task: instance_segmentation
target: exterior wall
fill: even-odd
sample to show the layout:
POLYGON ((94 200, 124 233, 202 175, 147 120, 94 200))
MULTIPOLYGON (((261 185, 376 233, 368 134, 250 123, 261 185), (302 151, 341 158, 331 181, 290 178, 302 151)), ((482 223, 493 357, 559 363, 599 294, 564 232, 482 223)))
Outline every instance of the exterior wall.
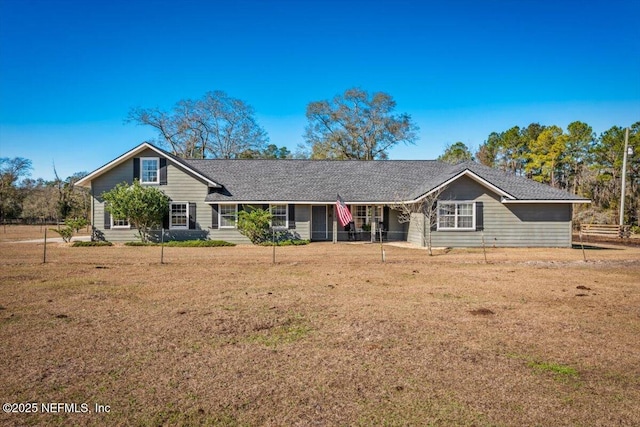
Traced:
MULTIPOLYGON (((192 230, 166 230, 164 240, 178 240, 201 239, 207 238, 211 222, 212 208, 204 200, 208 192, 208 185, 176 166, 171 160, 167 158, 167 185, 152 185, 165 193, 172 201, 196 203, 196 228, 192 230)), ((92 181, 93 207, 92 223, 105 240, 112 241, 127 241, 138 240, 137 229, 105 229, 104 203, 101 194, 111 189, 121 182, 133 183, 133 159, 129 159, 105 173, 97 177, 92 181)), ((157 153, 151 150, 146 150, 135 157, 158 157, 157 153)), ((159 239, 159 233, 155 233, 157 238, 159 239)))
MULTIPOLYGON (((571 233, 572 204, 502 204, 498 196, 492 193, 482 185, 467 177, 463 177, 445 189, 439 200, 459 200, 480 202, 481 214, 476 213, 476 231, 437 231, 432 226, 432 246, 437 247, 477 247, 482 245, 483 232, 486 246, 507 247, 571 247, 571 233)), ((409 226, 408 241, 421 245, 422 215, 417 214, 409 226)))
POLYGON ((310 240, 311 234, 311 205, 295 205, 295 229, 289 231, 296 233, 299 238, 306 240, 310 240))
POLYGON ((251 241, 247 237, 243 235, 235 228, 223 228, 221 229, 210 229, 209 233, 208 238, 212 240, 221 240, 233 243, 240 244, 251 244, 251 241))
POLYGON ((120 183, 124 182, 131 183, 133 180, 133 160, 129 159, 107 172, 97 177, 91 182, 92 204, 92 224, 100 239, 111 241, 127 241, 138 240, 136 229, 105 229, 105 216, 104 201, 102 198, 102 193, 110 190, 120 183))
POLYGON ((406 223, 400 223, 398 220, 398 211, 392 210, 390 208, 389 214, 387 240, 392 241, 406 241, 408 238, 408 230, 410 224, 406 223))
POLYGON ((424 215, 416 213, 411 215, 411 220, 408 227, 407 236, 407 242, 409 242, 419 246, 426 246, 426 242, 424 236, 423 224, 424 222, 424 215))
MULTIPOLYGON (((295 228, 287 230, 294 236, 301 239, 310 239, 310 227, 311 209, 309 205, 295 205, 295 228)), ((243 235, 235 228, 221 228, 219 229, 209 229, 208 238, 212 240, 222 240, 238 244, 251 244, 251 241, 247 237, 243 235)), ((211 207, 209 207, 210 212, 211 214, 211 207)))

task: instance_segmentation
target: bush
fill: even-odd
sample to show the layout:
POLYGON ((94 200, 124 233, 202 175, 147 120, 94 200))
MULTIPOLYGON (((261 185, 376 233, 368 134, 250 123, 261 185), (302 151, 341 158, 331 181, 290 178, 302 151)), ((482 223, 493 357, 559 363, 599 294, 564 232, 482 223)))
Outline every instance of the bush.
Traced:
MULTIPOLYGON (((276 240, 275 245, 278 246, 291 246, 306 245, 310 243, 310 241, 309 240, 297 239, 288 239, 284 240, 276 240)), ((273 245, 272 241, 266 241, 259 244, 262 246, 271 246, 273 245)))
POLYGON ((187 241, 170 241, 165 243, 165 246, 174 247, 212 247, 231 246, 235 246, 235 244, 229 242, 218 240, 189 240, 187 241))
POLYGON ((72 244, 72 247, 85 247, 104 246, 110 246, 114 245, 110 242, 108 241, 77 241, 72 244))
POLYGON ((63 241, 67 243, 71 241, 74 231, 77 232, 82 228, 87 225, 87 221, 83 218, 67 218, 64 223, 65 227, 58 229, 49 229, 57 233, 62 237, 63 241))
POLYGON ((239 232, 249 238, 252 243, 257 244, 271 240, 270 224, 272 217, 271 213, 262 209, 255 209, 250 206, 249 205, 248 210, 240 211, 238 214, 238 220, 237 225, 239 232))
POLYGON ((66 243, 70 242, 73 234, 73 228, 69 227, 70 226, 65 226, 65 227, 60 229, 60 230, 52 228, 50 230, 55 232, 59 234, 62 238, 65 243, 66 243))
POLYGON ((105 208, 115 219, 128 219, 131 225, 136 228, 141 239, 144 242, 148 241, 150 230, 161 225, 163 218, 169 209, 169 199, 162 191, 152 186, 142 186, 137 178, 132 185, 124 182, 119 184, 108 192, 101 193, 106 204, 105 208))
MULTIPOLYGON (((212 247, 231 246, 235 246, 235 244, 229 242, 217 240, 187 240, 185 241, 169 241, 164 243, 164 246, 171 247, 212 247)), ((149 242, 132 241, 124 243, 127 246, 158 246, 161 244, 157 243, 149 242)))
POLYGON ((640 226, 631 226, 631 228, 630 229, 632 234, 636 235, 640 234, 640 226))

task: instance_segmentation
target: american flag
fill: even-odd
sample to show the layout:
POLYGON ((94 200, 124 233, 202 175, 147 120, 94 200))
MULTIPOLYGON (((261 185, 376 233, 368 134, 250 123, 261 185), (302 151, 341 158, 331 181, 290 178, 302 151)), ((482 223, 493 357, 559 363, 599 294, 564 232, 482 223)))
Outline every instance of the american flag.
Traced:
POLYGON ((351 213, 338 193, 337 198, 336 206, 338 218, 340 222, 343 227, 350 223, 353 219, 351 213))

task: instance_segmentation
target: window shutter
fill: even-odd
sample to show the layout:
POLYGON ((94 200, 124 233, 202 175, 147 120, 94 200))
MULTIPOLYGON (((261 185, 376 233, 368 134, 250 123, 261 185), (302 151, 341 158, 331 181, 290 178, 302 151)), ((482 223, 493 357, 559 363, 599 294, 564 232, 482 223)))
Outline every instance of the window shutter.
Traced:
POLYGON ((134 158, 133 161, 133 176, 134 180, 140 180, 140 158, 134 158))
POLYGON ((171 228, 170 227, 170 210, 171 208, 169 206, 169 211, 167 212, 163 218, 162 227, 162 228, 167 229, 171 228))
POLYGON ((389 229, 389 221, 390 209, 388 206, 384 206, 383 209, 383 223, 384 231, 388 231, 389 229))
POLYGON ((476 224, 476 231, 480 231, 484 229, 483 222, 483 202, 479 201, 478 200, 475 204, 476 214, 475 218, 476 224))
POLYGON ((189 229, 196 229, 196 203, 188 203, 189 229))
POLYGON ((268 204, 263 204, 261 208, 262 208, 262 210, 269 212, 270 210, 270 205, 268 204))
POLYGON ((167 185, 167 159, 165 158, 160 158, 159 161, 159 165, 160 169, 159 174, 159 184, 162 185, 167 185))
POLYGON ((293 204, 289 204, 288 207, 288 228, 290 229, 294 229, 296 228, 295 219, 295 205, 293 204))
POLYGON ((104 229, 110 229, 111 227, 111 218, 110 214, 106 208, 106 202, 104 205, 104 229))
MULTIPOLYGON (((237 212, 244 211, 245 209, 245 205, 243 204, 238 204, 237 207, 237 212)), ((250 205, 247 205, 247 207, 250 207, 250 205)))
POLYGON ((219 205, 217 204, 213 204, 211 205, 212 209, 212 219, 211 228, 214 229, 218 229, 219 227, 219 214, 218 209, 219 211, 219 205))

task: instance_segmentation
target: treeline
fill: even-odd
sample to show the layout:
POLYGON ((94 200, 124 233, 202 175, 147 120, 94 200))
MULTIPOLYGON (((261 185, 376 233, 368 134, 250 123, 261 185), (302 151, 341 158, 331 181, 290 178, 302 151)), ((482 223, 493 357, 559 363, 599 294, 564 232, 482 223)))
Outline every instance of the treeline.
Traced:
MULTIPOLYGON (((590 126, 583 122, 577 121, 568 125, 566 130, 554 125, 548 126, 533 123, 525 127, 516 126, 501 132, 493 132, 479 148, 475 156, 476 160, 483 164, 532 179, 591 199, 593 205, 576 207, 577 220, 584 222, 616 223, 620 206, 621 178, 625 139, 625 127, 614 126, 599 135, 595 134, 590 126)), ((627 180, 625 204, 625 223, 637 225, 640 217, 640 121, 629 126, 629 133, 627 163, 627 180)))
POLYGON ((81 171, 65 179, 60 179, 55 172, 56 179, 47 182, 41 178, 33 179, 28 177, 32 168, 31 160, 19 157, 14 158, 0 158, 0 222, 20 220, 27 223, 60 222, 70 218, 75 218, 89 220, 90 208, 90 195, 84 188, 78 188, 73 185, 86 173, 81 171))

